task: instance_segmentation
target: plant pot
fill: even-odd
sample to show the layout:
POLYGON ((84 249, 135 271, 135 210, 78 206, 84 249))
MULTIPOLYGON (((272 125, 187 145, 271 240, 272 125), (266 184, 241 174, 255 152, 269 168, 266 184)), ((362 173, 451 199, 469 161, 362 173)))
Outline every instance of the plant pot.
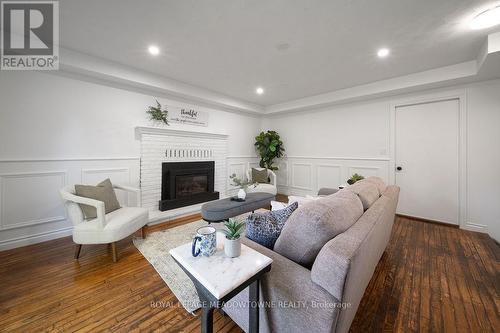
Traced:
POLYGON ((241 240, 240 238, 233 240, 231 240, 226 238, 225 241, 224 247, 224 251, 226 256, 232 258, 240 256, 241 252, 241 240))
POLYGON ((239 199, 244 200, 245 200, 246 196, 246 193, 244 189, 239 189, 238 193, 237 195, 239 199))

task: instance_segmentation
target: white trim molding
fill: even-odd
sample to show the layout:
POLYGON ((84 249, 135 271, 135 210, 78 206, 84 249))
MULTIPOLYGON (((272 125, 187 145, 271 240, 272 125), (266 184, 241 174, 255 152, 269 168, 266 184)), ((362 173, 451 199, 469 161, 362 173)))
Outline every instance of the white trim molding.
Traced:
POLYGON ((175 129, 156 127, 135 127, 136 140, 141 140, 143 135, 147 134, 154 135, 172 136, 194 138, 205 138, 226 139, 228 138, 228 134, 192 131, 188 131, 175 129))

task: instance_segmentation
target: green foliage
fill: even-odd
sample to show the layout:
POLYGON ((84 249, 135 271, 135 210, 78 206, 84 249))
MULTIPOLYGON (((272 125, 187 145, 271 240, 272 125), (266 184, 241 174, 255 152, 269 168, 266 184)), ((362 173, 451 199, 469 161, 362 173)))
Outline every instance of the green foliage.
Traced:
POLYGON ((230 185, 241 188, 245 190, 250 186, 256 186, 256 184, 248 181, 249 180, 243 180, 237 177, 235 173, 234 173, 229 177, 233 183, 230 185))
POLYGON ((222 230, 228 240, 235 240, 239 238, 240 238, 242 231, 243 233, 243 228, 245 225, 245 221, 239 222, 234 218, 230 218, 228 221, 224 222, 224 227, 226 227, 222 230))
POLYGON ((279 135, 276 131, 268 131, 266 132, 262 132, 257 136, 255 138, 256 142, 254 144, 259 155, 261 159, 260 162, 260 167, 265 168, 272 170, 277 170, 278 167, 273 166, 274 159, 281 158, 284 154, 285 149, 279 135))
POLYGON ((156 99, 157 106, 149 106, 147 111, 145 112, 150 116, 150 120, 159 121, 164 123, 167 125, 169 125, 167 117, 168 117, 168 111, 166 110, 162 110, 161 104, 156 99))
POLYGON ((356 173, 352 175, 347 181, 348 184, 351 185, 355 183, 360 180, 364 179, 364 176, 360 175, 356 173))

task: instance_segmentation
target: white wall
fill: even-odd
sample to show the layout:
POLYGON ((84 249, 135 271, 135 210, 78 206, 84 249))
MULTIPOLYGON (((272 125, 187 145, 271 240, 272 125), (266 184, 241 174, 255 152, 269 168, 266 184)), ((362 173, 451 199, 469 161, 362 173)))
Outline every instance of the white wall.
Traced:
MULTIPOLYGON (((90 82, 45 73, 1 71, 0 79, 0 249, 23 245, 70 234, 71 230, 57 196, 57 191, 61 185, 82 182, 93 182, 106 176, 115 181, 137 185, 139 181, 139 143, 134 136, 134 127, 150 124, 145 115, 146 107, 154 102, 152 96, 90 82)), ((176 128, 228 134, 228 173, 243 174, 247 164, 256 165, 253 143, 255 134, 261 129, 274 129, 280 133, 287 149, 287 158, 280 162, 281 170, 277 173, 281 193, 313 194, 322 186, 334 187, 345 182, 349 175, 355 172, 390 179, 390 104, 404 95, 293 114, 275 115, 261 119, 256 116, 244 115, 193 105, 210 113, 209 127, 171 125, 176 128)), ((451 88, 463 89, 467 95, 468 131, 467 185, 468 189, 467 222, 486 225, 486 229, 495 239, 500 240, 500 173, 500 80, 451 88)), ((182 102, 160 98, 161 102, 167 105, 190 106, 182 102)))
POLYGON ((484 224, 488 225, 488 233, 500 243, 500 81, 496 81, 474 85, 467 89, 468 131, 468 157, 467 161, 468 179, 468 220, 473 223, 484 224))
MULTIPOLYGON (((35 72, 15 72, 1 71, 0 79, 0 250, 71 234, 71 224, 67 221, 57 191, 64 184, 91 182, 108 177, 115 181, 135 185, 139 184, 140 143, 135 138, 134 127, 151 125, 145 114, 148 105, 155 105, 152 96, 99 84, 51 74, 35 72)), ((191 106, 209 113, 209 127, 172 124, 169 128, 228 134, 228 164, 255 161, 253 141, 261 126, 260 117, 227 112, 159 97, 161 104, 175 106, 191 106)))
POLYGON ((406 98, 411 98, 453 90, 465 90, 468 120, 467 125, 467 144, 468 148, 467 161, 467 211, 466 222, 485 226, 484 230, 498 241, 500 239, 500 81, 497 80, 439 90, 426 91, 418 94, 404 95, 344 105, 318 110, 310 110, 294 114, 274 115, 263 120, 263 129, 273 129, 278 131, 284 140, 288 157, 281 162, 282 168, 278 173, 280 192, 295 194, 313 194, 319 188, 326 185, 336 186, 340 183, 344 183, 349 175, 357 171, 365 175, 376 174, 387 180, 391 179, 392 167, 390 163, 390 119, 391 105, 394 101, 406 98))

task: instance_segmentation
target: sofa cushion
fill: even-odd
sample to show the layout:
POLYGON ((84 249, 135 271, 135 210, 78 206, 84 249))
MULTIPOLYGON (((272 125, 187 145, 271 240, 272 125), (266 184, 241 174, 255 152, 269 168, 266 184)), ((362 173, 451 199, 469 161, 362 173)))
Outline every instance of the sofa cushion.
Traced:
POLYGON ((262 183, 269 183, 268 170, 266 169, 260 169, 252 168, 251 173, 252 171, 252 180, 253 182, 262 183))
POLYGON ((363 180, 345 188, 343 191, 350 191, 358 195, 363 205, 363 209, 366 210, 371 207, 371 206, 380 196, 378 188, 374 183, 367 182, 363 180))
MULTIPOLYGON (((120 208, 120 205, 118 201, 110 179, 106 179, 100 183, 95 186, 85 185, 75 185, 75 193, 77 196, 89 198, 104 202, 106 214, 110 213, 120 208)), ((83 204, 80 204, 80 207, 82 210, 86 220, 97 218, 97 212, 95 207, 83 204)))
POLYGON ((379 177, 374 176, 370 176, 363 180, 364 182, 368 182, 372 183, 376 185, 379 191, 380 195, 382 195, 385 191, 387 188, 387 186, 383 180, 379 177))
POLYGON ((248 216, 246 222, 246 237, 270 249, 272 249, 276 241, 280 234, 282 229, 290 215, 297 209, 299 203, 292 203, 292 204, 283 209, 279 210, 270 211, 262 213, 253 213, 248 216))
POLYGON ((275 244, 274 251, 306 267, 311 267, 317 255, 325 243, 346 230, 363 214, 363 207, 361 202, 357 195, 349 191, 340 191, 332 195, 322 198, 299 207, 289 218, 275 244))

